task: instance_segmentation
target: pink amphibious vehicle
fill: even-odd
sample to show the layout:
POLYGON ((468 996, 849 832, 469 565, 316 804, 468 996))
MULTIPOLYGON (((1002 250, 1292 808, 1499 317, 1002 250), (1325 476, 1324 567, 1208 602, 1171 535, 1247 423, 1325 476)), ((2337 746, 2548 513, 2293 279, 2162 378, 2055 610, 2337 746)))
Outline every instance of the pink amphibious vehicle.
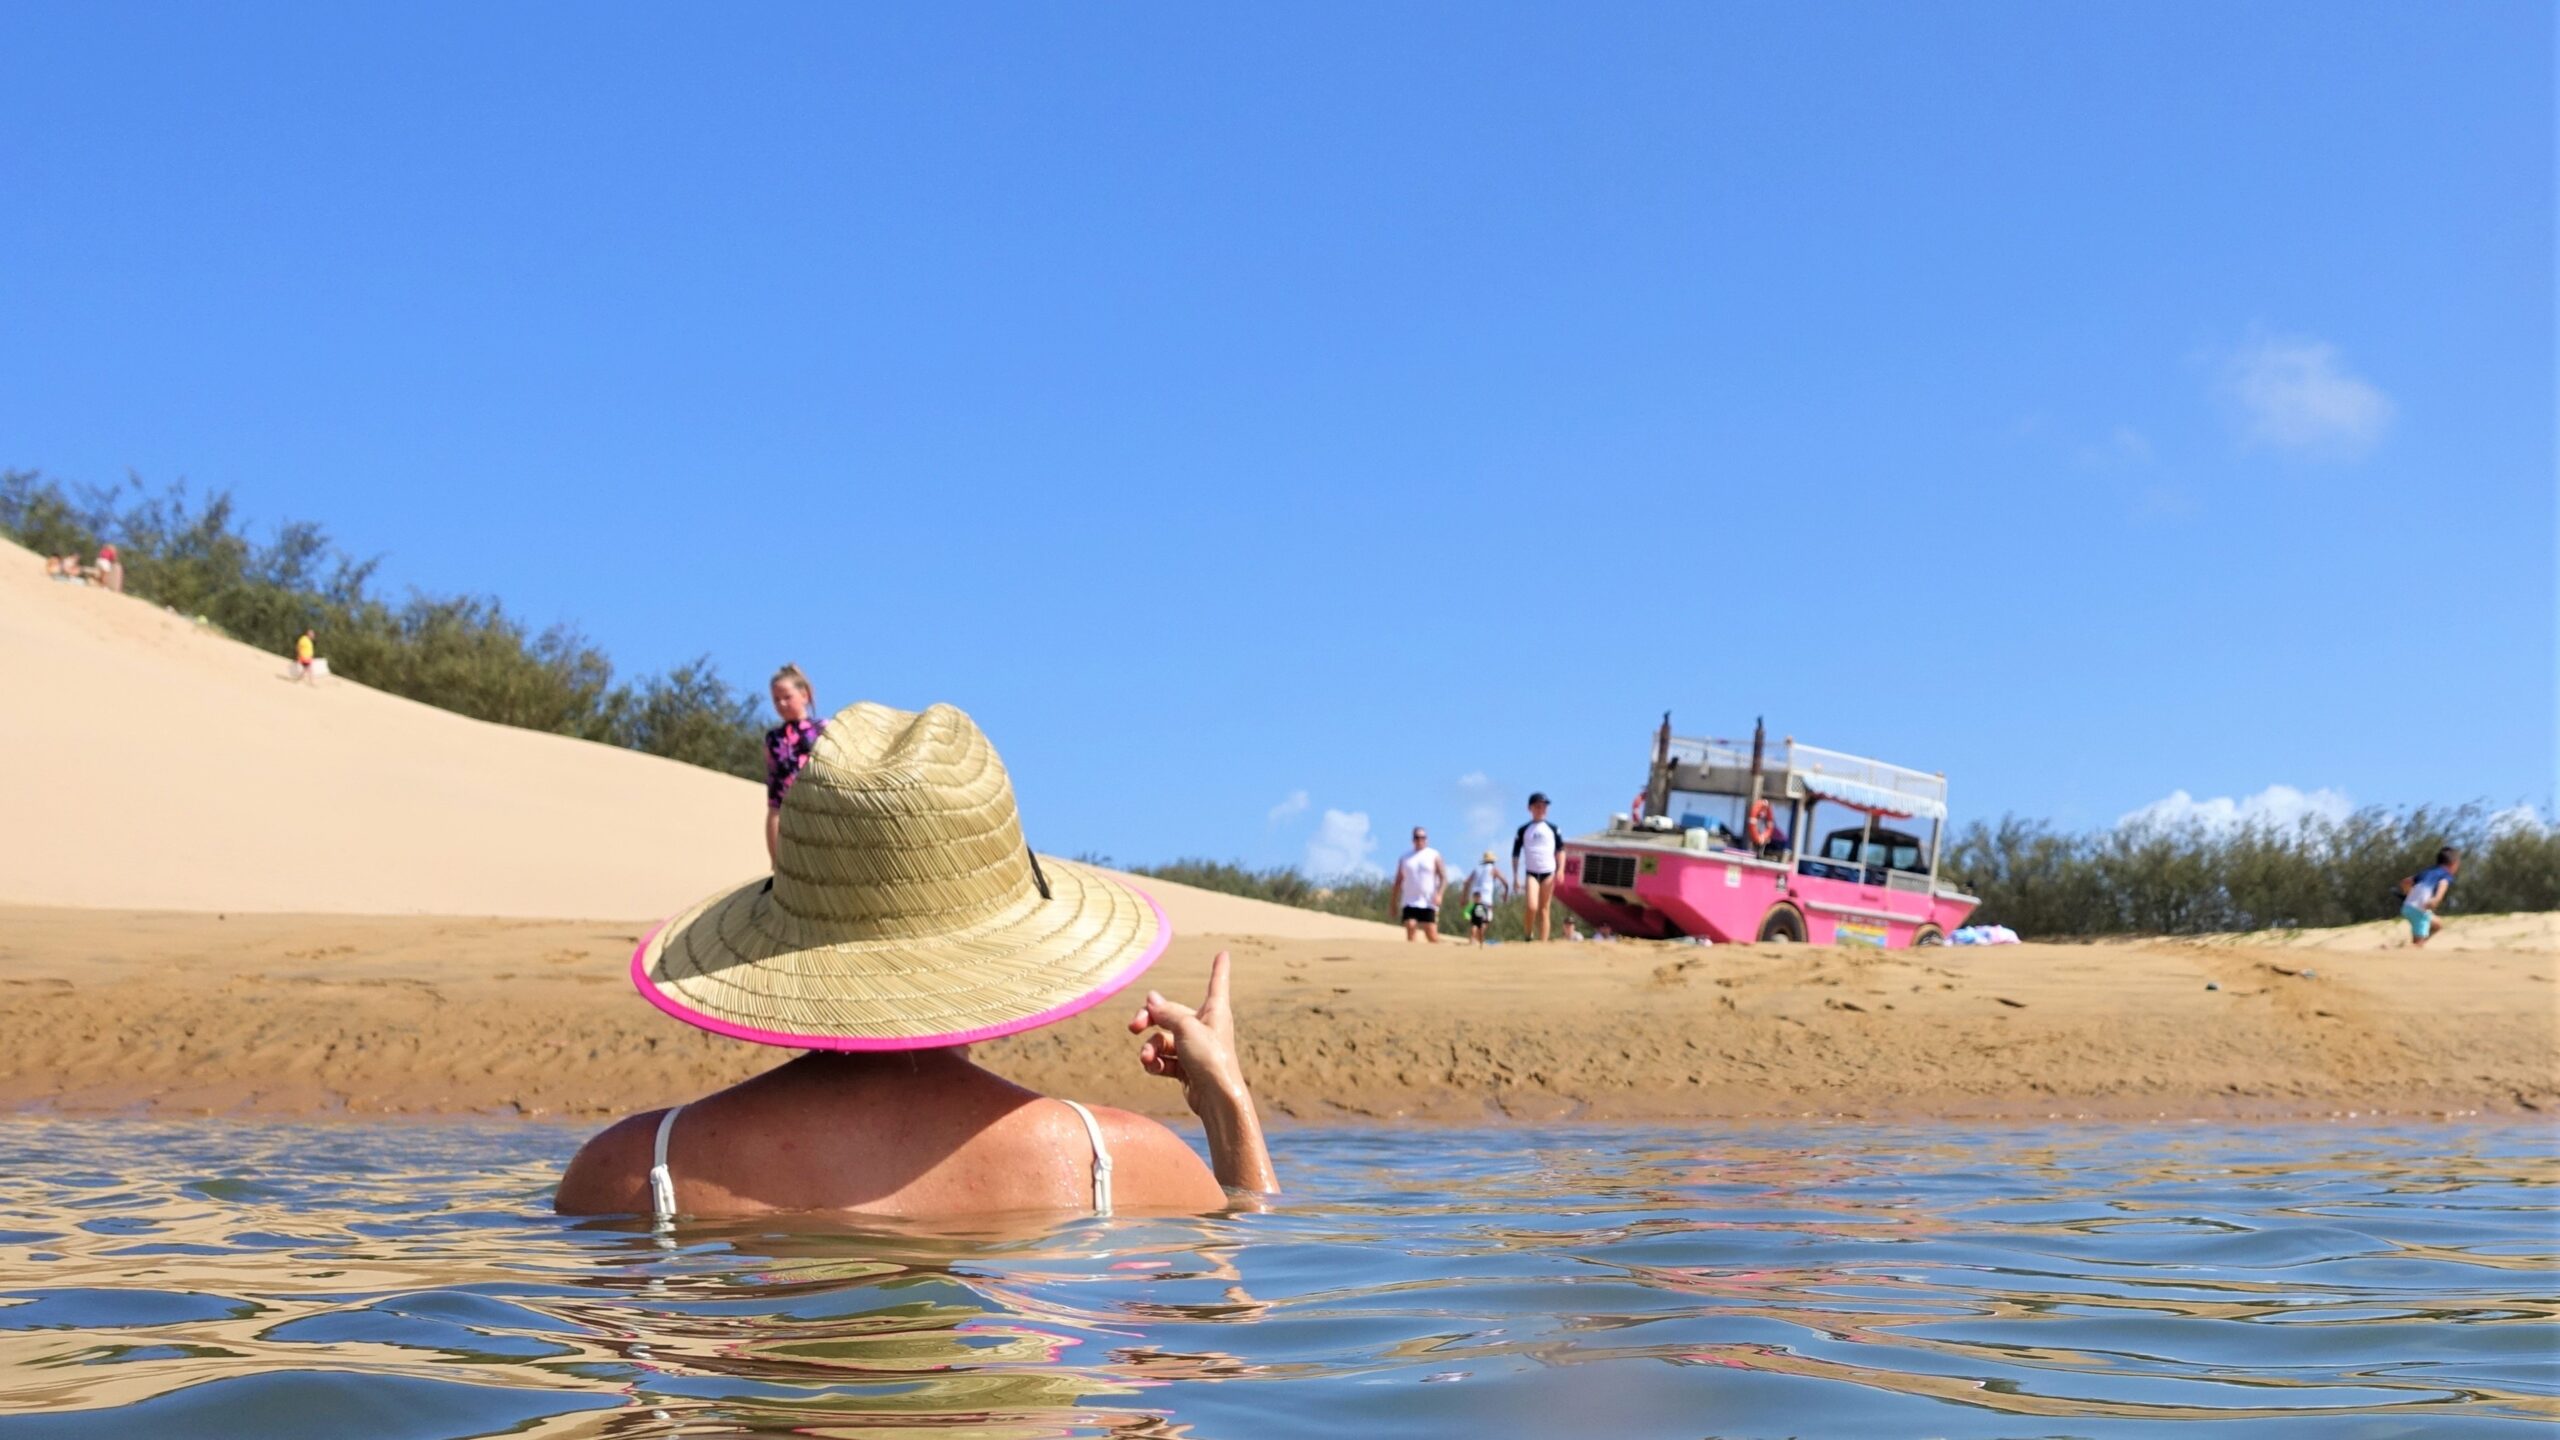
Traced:
POLYGON ((1979 903, 1936 875, 1947 811, 1945 777, 1786 741, 1771 750, 1757 726, 1750 742, 1674 738, 1667 713, 1656 738, 1647 786, 1633 812, 1612 817, 1607 830, 1568 841, 1557 884, 1557 899, 1588 922, 1623 935, 1650 938, 1703 937, 1717 943, 1776 941, 1899 947, 1943 944, 1979 903), (1818 810, 1826 805, 1849 822, 1810 846, 1818 810), (1928 819, 1927 841, 1887 824, 1928 819))

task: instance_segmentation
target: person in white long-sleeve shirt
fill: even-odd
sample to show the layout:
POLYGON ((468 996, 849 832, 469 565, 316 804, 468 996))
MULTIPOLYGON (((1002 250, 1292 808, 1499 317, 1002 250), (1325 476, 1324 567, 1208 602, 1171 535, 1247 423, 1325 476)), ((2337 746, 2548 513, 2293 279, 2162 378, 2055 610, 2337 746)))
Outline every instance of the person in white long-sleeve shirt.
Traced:
POLYGON ((1560 832, 1546 818, 1550 800, 1543 792, 1532 794, 1527 803, 1531 819, 1517 830, 1512 851, 1514 888, 1524 901, 1524 938, 1543 942, 1550 938, 1550 914, 1555 874, 1559 866, 1562 844, 1560 832))

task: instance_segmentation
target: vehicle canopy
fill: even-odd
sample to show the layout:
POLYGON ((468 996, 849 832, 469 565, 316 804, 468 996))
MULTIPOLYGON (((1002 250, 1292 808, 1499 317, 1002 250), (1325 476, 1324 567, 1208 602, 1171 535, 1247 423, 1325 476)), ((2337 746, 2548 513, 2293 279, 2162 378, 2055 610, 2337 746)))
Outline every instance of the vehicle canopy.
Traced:
POLYGON ((1839 803, 1885 818, 1943 820, 1947 813, 1947 785, 1943 773, 1926 772, 1797 742, 1789 736, 1772 745, 1757 736, 1751 741, 1671 737, 1665 732, 1657 746, 1660 754, 1647 803, 1649 813, 1674 813, 1674 795, 1766 798, 1773 800, 1821 799, 1839 803))
POLYGON ((1934 874, 1947 808, 1946 776, 1782 738, 1772 743, 1760 725, 1748 741, 1672 735, 1667 714, 1656 736, 1655 755, 1643 801, 1647 827, 1678 831, 1703 830, 1720 843, 1739 844, 1748 837, 1751 848, 1765 854, 1796 854, 1841 865, 1918 874, 1934 874), (1818 853, 1810 845, 1799 852, 1795 828, 1809 823, 1819 805, 1836 804, 1864 815, 1862 827, 1829 833, 1818 853), (1877 829, 1880 821, 1927 820, 1928 841, 1902 831, 1877 829), (1846 849, 1829 853, 1846 837, 1846 849))

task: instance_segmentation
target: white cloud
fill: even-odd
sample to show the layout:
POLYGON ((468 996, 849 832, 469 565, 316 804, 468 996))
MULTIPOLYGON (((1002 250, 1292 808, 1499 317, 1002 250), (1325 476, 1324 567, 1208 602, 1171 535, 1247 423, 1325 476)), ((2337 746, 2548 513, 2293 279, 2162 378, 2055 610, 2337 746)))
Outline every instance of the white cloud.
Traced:
POLYGON ((2496 812, 2487 819, 2487 830, 2493 836, 2502 837, 2510 834, 2537 835, 2551 828, 2550 823, 2543 818, 2534 804, 2522 803, 2496 812))
POLYGON ((2199 800, 2183 789, 2121 817, 2119 827, 2177 829, 2200 827, 2210 831, 2228 831, 2246 826, 2288 829, 2313 816, 2332 822, 2343 820, 2353 808, 2345 793, 2328 787, 2307 792, 2278 783, 2245 798, 2221 797, 2199 800))
POLYGON ((2141 464, 2151 459, 2154 450, 2145 436, 2131 426, 2118 424, 2104 440, 2081 444, 2075 453, 2076 462, 2085 469, 2117 469, 2141 464))
POLYGON ((1310 793, 1302 788, 1292 792, 1267 812, 1267 825, 1277 826, 1305 812, 1311 805, 1310 793))
POLYGON ((1375 875, 1384 873, 1384 867, 1373 856, 1379 842, 1371 831, 1370 817, 1364 812, 1346 812, 1328 808, 1322 813, 1315 833, 1307 842, 1302 870, 1310 877, 1323 880, 1352 875, 1375 875))
POLYGON ((2335 347, 2314 338, 2259 335, 2252 338, 2223 361, 2222 390, 2239 407, 2246 441, 2317 458, 2352 459, 2370 450, 2382 437, 2396 414, 2394 402, 2375 385, 2345 370, 2335 347))
POLYGON ((1498 836, 1507 807, 1503 792, 1483 771, 1477 771, 1461 776, 1456 783, 1467 833, 1476 844, 1487 844, 1498 836))
POLYGON ((2137 519, 2148 521, 2169 521, 2186 519, 2198 513, 2199 503, 2193 491, 2178 483, 2163 483, 2146 486, 2135 500, 2135 514, 2137 519))

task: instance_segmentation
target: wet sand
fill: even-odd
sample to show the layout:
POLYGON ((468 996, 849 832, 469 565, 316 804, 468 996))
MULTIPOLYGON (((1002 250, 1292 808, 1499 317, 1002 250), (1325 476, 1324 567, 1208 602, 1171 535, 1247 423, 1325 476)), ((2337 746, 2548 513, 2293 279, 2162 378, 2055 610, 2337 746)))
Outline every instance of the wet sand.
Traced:
MULTIPOLYGON (((1146 983, 1192 997, 1216 948, 1234 952, 1248 1066, 1267 1109, 1298 1121, 1461 1123, 1830 1116, 1890 1118, 2289 1117, 2543 1113, 2560 1106, 2560 917, 2455 920, 2441 950, 2356 948, 2362 934, 1910 952, 1618 944, 1429 948, 1367 937, 1182 934, 1146 983)), ((782 1052, 709 1036, 667 1019, 631 993, 625 972, 641 923, 430 917, 246 915, 0 907, 0 1107, 53 1112, 158 1115, 494 1114, 593 1118, 683 1099, 776 1062, 782 1052)), ((1036 1088, 1167 1115, 1180 1113, 1174 1088, 1137 1072, 1119 1002, 1050 1029, 978 1047, 983 1061, 1036 1088)))

